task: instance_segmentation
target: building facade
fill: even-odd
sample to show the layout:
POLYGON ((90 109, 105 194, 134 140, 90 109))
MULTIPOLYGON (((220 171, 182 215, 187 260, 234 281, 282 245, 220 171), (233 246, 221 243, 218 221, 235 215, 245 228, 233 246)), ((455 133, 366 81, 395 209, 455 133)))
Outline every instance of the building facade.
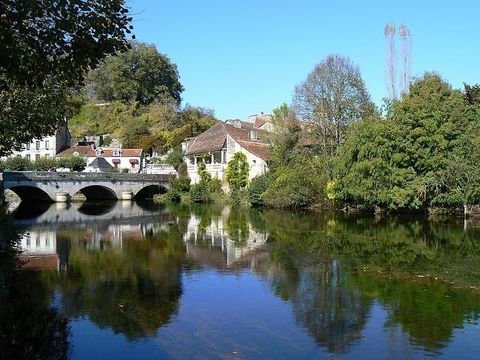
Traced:
POLYGON ((206 166, 206 170, 210 173, 212 177, 217 178, 224 182, 228 163, 236 152, 241 152, 246 155, 249 166, 249 179, 265 173, 268 169, 267 163, 270 158, 270 144, 267 140, 267 131, 257 128, 254 123, 237 120, 228 120, 225 122, 219 122, 212 127, 196 137, 187 139, 183 144, 183 148, 189 176, 194 184, 200 181, 198 173, 198 164, 203 161, 206 166))
POLYGON ((23 144, 19 151, 13 151, 11 156, 20 156, 32 161, 42 157, 54 157, 63 150, 70 147, 71 140, 71 136, 66 123, 58 127, 54 135, 49 136, 39 139, 34 139, 29 143, 23 144))

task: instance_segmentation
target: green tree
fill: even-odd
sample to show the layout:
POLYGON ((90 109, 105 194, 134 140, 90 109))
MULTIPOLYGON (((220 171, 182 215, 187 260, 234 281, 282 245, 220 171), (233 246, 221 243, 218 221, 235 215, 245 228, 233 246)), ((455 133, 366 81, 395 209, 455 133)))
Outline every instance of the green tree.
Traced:
POLYGON ((246 155, 240 152, 236 152, 228 163, 226 173, 226 179, 232 192, 237 192, 245 189, 248 183, 249 167, 246 155))
POLYGON ((366 89, 358 67, 353 64, 349 58, 339 55, 329 55, 310 72, 304 82, 296 86, 293 104, 296 114, 303 120, 314 124, 314 137, 318 148, 321 153, 330 155, 335 153, 336 147, 344 142, 346 138, 346 133, 351 124, 368 116, 374 112, 374 108, 366 89))
POLYGON ((443 207, 459 206, 462 202, 452 178, 452 158, 459 165, 466 166, 466 155, 471 154, 473 134, 479 118, 477 112, 465 104, 462 92, 453 89, 437 73, 427 73, 421 78, 417 79, 411 84, 409 93, 403 95, 399 101, 394 101, 388 108, 386 120, 371 120, 363 122, 354 128, 342 149, 339 164, 339 196, 348 203, 370 208, 377 207, 393 210, 410 209, 422 210, 430 206, 443 207))
POLYGON ((101 101, 111 101, 115 100, 130 101, 136 101, 144 105, 149 104, 156 100, 164 100, 173 99, 176 104, 180 104, 183 87, 179 81, 179 76, 176 65, 171 62, 169 58, 158 52, 155 46, 134 42, 128 50, 109 57, 95 69, 89 72, 87 78, 86 89, 87 95, 101 101))
POLYGON ((84 0, 64 0, 61 5, 54 2, 30 1, 9 1, 0 2, 0 99, 0 123, 2 127, 2 136, 0 140, 0 156, 7 155, 14 149, 18 149, 22 143, 53 133, 57 124, 65 119, 66 111, 66 101, 72 86, 76 86, 83 78, 85 71, 107 55, 112 54, 127 47, 126 37, 129 32, 131 18, 123 0, 101 0, 94 3, 84 0))

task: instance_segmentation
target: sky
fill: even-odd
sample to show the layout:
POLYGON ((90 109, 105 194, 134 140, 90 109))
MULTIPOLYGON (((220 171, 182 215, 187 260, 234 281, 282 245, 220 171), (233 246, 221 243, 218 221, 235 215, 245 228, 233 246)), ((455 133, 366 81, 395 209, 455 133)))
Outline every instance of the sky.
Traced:
MULTIPOLYGON (((405 0, 401 1, 362 0, 169 0, 128 0, 133 19, 134 33, 138 41, 155 44, 159 52, 168 56, 177 66, 184 89, 182 104, 209 108, 215 111, 216 117, 223 120, 232 118, 247 119, 249 115, 270 111, 284 102, 290 105, 295 86, 305 80, 309 72, 329 54, 339 54, 348 57, 358 66, 373 101, 379 106, 387 95, 385 76, 385 58, 386 44, 383 27, 388 23, 408 25, 412 38, 412 76, 420 76, 426 71, 436 71, 455 88, 463 88, 463 81, 471 84, 480 83, 480 30, 479 24, 480 0, 405 0)), ((397 41, 397 53, 400 49, 400 41, 397 41)))

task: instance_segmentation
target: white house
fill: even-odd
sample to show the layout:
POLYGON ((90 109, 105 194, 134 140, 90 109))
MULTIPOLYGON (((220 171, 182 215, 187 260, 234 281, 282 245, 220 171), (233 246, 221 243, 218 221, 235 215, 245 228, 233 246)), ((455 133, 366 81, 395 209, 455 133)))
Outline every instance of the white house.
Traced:
POLYGON ((66 123, 64 123, 58 127, 54 135, 49 136, 39 139, 34 139, 29 143, 23 144, 21 150, 17 151, 13 151, 11 156, 20 156, 33 161, 41 157, 53 157, 63 150, 70 146, 71 136, 66 123))
POLYGON ((131 173, 136 173, 140 172, 143 165, 143 149, 122 149, 102 148, 101 147, 94 149, 90 149, 87 155, 87 167, 98 158, 103 158, 109 164, 114 168, 118 169, 119 171, 126 170, 131 173))
POLYGON ((268 170, 267 162, 270 158, 270 143, 265 139, 267 132, 256 127, 254 123, 237 120, 228 120, 225 122, 219 122, 198 136, 193 138, 186 139, 183 145, 183 150, 185 154, 185 161, 188 166, 188 174, 194 184, 199 182, 198 169, 198 163, 202 161, 206 163, 206 169, 213 177, 217 177, 224 182, 228 163, 236 152, 241 152, 245 154, 250 167, 249 172, 249 179, 264 173, 268 170))

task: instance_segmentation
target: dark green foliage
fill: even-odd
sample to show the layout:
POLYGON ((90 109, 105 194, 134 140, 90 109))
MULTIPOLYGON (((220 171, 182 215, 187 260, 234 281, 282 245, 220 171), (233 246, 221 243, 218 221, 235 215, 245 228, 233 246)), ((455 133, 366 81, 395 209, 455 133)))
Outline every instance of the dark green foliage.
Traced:
POLYGON ((269 174, 265 174, 263 175, 257 176, 252 179, 249 185, 249 201, 252 206, 263 206, 264 204, 262 198, 263 192, 264 194, 272 182, 272 176, 269 174))
POLYGON ((246 155, 240 152, 236 152, 228 163, 226 173, 226 179, 232 192, 239 191, 245 189, 248 183, 249 166, 247 160, 246 155))
POLYGON ((37 171, 47 171, 54 170, 57 166, 57 159, 56 159, 52 157, 41 157, 37 159, 36 159, 34 163, 34 166, 37 171))
POLYGON ((86 160, 85 158, 71 155, 67 155, 67 156, 57 158, 57 166, 59 167, 68 168, 72 170, 70 171, 82 171, 85 169, 86 165, 86 160))
POLYGON ((0 156, 9 154, 11 150, 18 149, 21 144, 53 133, 57 124, 62 121, 68 110, 66 104, 72 88, 82 81, 86 70, 94 66, 107 55, 127 48, 126 34, 130 32, 129 25, 131 20, 123 0, 103 0, 92 2, 81 0, 66 0, 61 4, 45 1, 3 1, 0 5, 0 88, 0 124, 2 128, 2 135, 0 139, 0 156))
POLYGON ((4 165, 6 170, 17 171, 29 171, 34 170, 34 164, 29 160, 23 157, 19 156, 12 156, 14 157, 10 157, 5 160, 4 165))
POLYGON ((191 181, 189 177, 185 176, 180 176, 176 178, 171 182, 171 189, 177 191, 181 193, 186 193, 190 191, 190 183, 191 181))
POLYGON ((321 159, 298 158, 296 161, 277 169, 273 175, 273 179, 270 185, 260 198, 266 205, 274 207, 307 207, 323 201, 325 197, 324 191, 328 180, 327 173, 325 170, 326 162, 321 159))
POLYGON ((466 105, 461 92, 453 89, 437 74, 427 73, 411 85, 409 94, 389 106, 386 120, 375 119, 362 122, 351 133, 347 141, 340 151, 338 182, 339 197, 349 204, 370 208, 378 207, 391 210, 418 210, 433 206, 447 207, 460 206, 465 199, 458 192, 459 187, 454 185, 451 180, 453 165, 465 164, 465 157, 473 154, 468 145, 474 132, 472 127, 478 120, 478 114, 466 105))
POLYGON ((473 105, 480 106, 480 84, 473 85, 469 85, 465 83, 464 84, 464 96, 465 102, 469 105, 473 105))
POLYGON ((190 197, 192 202, 197 203, 203 203, 208 201, 208 195, 206 187, 203 184, 199 183, 200 184, 195 184, 191 186, 190 191, 190 197))
POLYGON ((180 145, 179 145, 172 149, 172 150, 168 155, 166 161, 167 163, 171 165, 176 169, 178 169, 179 165, 184 162, 183 161, 183 155, 182 150, 180 145))
POLYGON ((222 182, 221 180, 217 178, 214 178, 210 180, 207 185, 207 191, 210 193, 221 193, 222 191, 222 182))
POLYGON ((89 72, 87 77, 86 92, 88 96, 92 96, 98 101, 112 101, 117 100, 130 102, 135 101, 143 105, 147 105, 157 100, 173 99, 178 106, 181 100, 180 94, 184 90, 179 81, 179 76, 176 65, 171 62, 165 55, 159 53, 154 45, 149 45, 142 43, 132 43, 129 50, 109 57, 95 69, 89 72))

